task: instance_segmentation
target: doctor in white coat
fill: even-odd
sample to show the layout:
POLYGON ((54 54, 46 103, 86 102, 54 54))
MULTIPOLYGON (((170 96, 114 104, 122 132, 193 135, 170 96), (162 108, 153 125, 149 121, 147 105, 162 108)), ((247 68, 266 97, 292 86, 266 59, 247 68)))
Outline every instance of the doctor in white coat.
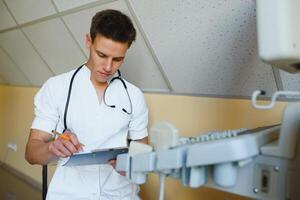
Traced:
POLYGON ((57 168, 50 184, 47 196, 47 200, 60 200, 125 199, 139 199, 138 193, 139 188, 113 169, 114 161, 109 164, 66 167, 61 165, 61 161, 75 153, 85 150, 120 147, 126 146, 128 139, 147 143, 148 110, 142 93, 137 87, 123 79, 118 72, 124 60, 126 53, 136 36, 136 31, 130 19, 121 12, 114 10, 105 10, 99 12, 93 17, 89 34, 86 35, 86 45, 89 51, 89 57, 87 63, 74 70, 51 78, 44 84, 35 96, 35 117, 30 131, 30 135, 27 143, 25 157, 30 164, 46 164, 55 159, 59 159, 57 168), (52 130, 62 133, 66 137, 59 137, 53 140, 52 130))

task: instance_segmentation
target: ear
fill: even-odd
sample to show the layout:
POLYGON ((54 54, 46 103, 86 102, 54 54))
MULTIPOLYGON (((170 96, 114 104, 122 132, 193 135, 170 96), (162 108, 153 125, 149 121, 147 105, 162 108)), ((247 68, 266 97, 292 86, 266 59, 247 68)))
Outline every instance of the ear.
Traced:
POLYGON ((86 47, 89 51, 91 44, 92 46, 92 41, 89 33, 87 33, 86 36, 86 41, 85 39, 86 45, 86 47))

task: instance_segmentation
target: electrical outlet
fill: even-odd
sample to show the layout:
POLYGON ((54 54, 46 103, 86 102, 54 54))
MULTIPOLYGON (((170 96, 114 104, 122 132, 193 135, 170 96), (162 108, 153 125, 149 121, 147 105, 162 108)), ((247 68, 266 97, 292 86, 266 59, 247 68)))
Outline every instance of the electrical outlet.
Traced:
POLYGON ((17 144, 13 142, 8 142, 7 144, 7 148, 14 151, 17 151, 17 144))

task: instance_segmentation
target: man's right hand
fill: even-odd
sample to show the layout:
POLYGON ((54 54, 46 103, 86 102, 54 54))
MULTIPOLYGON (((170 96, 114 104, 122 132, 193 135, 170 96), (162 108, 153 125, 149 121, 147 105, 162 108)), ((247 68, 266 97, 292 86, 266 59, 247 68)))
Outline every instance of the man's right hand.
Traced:
POLYGON ((65 131, 63 134, 64 137, 60 136, 55 140, 51 142, 49 142, 49 144, 48 148, 51 153, 58 157, 67 157, 72 155, 73 154, 83 150, 81 145, 76 135, 73 133, 69 131, 65 131))
POLYGON ((55 141, 51 141, 51 135, 47 132, 41 130, 35 129, 30 129, 30 133, 26 147, 25 157, 27 161, 31 164, 39 164, 44 165, 48 163, 56 157, 66 157, 70 156, 74 153, 82 151, 82 144, 78 140, 75 134, 69 131, 64 132, 63 137, 58 137, 55 141))

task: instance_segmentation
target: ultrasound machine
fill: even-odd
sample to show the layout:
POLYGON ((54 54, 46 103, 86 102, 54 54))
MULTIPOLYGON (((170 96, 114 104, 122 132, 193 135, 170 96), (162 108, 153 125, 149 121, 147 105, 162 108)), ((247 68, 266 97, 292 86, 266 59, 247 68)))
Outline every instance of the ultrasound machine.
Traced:
MULTIPOLYGON (((271 109, 275 104, 277 97, 284 95, 288 97, 297 97, 298 101, 288 102, 284 110, 281 123, 252 129, 242 129, 223 131, 213 131, 193 137, 182 137, 175 125, 167 122, 160 122, 153 125, 149 134, 150 146, 133 142, 130 147, 128 153, 118 155, 116 169, 125 172, 127 177, 137 184, 142 184, 146 182, 148 173, 158 173, 160 178, 160 191, 159 199, 163 199, 164 181, 166 176, 178 179, 184 186, 196 188, 204 186, 256 199, 269 200, 300 200, 299 186, 300 182, 300 145, 298 136, 300 125, 300 91, 278 91, 273 94, 270 104, 266 105, 259 105, 256 97, 264 95, 264 91, 254 91, 252 95, 252 104, 255 109, 271 109)), ((263 61, 290 73, 300 73, 300 0, 257 0, 257 23, 259 55, 263 61)))

